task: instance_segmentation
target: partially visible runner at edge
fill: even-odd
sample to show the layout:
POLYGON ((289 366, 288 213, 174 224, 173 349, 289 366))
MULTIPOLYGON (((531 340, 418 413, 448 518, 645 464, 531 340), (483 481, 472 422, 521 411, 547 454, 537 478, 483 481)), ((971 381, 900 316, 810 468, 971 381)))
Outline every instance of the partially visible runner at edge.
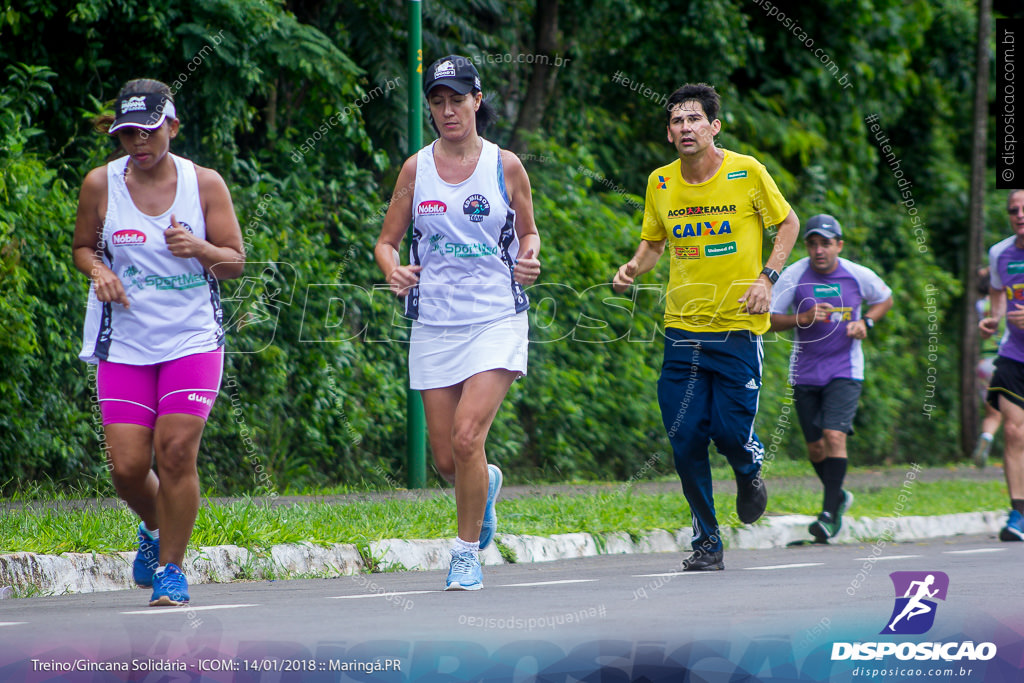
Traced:
POLYGON ((989 299, 989 315, 979 322, 980 333, 986 339, 996 333, 1001 319, 1006 317, 1006 333, 1000 342, 994 372, 989 384, 987 401, 1002 413, 1004 429, 1004 470, 1011 507, 1006 524, 1000 531, 999 538, 1003 541, 1024 541, 1024 190, 1010 190, 1007 199, 1007 213, 1012 234, 989 249, 990 286, 989 299))

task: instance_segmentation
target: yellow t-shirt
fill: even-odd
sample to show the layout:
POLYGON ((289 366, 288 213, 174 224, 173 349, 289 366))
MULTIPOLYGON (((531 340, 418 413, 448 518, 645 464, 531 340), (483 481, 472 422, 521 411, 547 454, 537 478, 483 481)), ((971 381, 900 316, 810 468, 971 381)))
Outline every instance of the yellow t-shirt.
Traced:
POLYGON ((724 150, 722 166, 713 177, 704 183, 690 184, 683 181, 678 159, 649 175, 641 239, 656 242, 667 239, 666 248, 670 258, 670 276, 666 299, 665 326, 694 332, 721 332, 744 329, 762 335, 770 326, 770 314, 751 315, 745 312, 738 300, 759 275, 763 267, 762 244, 764 228, 782 223, 792 209, 762 164, 752 157, 724 150))

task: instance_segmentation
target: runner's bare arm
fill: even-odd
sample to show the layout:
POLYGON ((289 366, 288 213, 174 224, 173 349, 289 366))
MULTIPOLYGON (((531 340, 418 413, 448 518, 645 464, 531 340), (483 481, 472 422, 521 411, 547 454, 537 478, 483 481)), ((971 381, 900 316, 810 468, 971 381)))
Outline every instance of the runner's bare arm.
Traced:
POLYGON ((172 254, 180 258, 195 258, 218 280, 237 278, 243 273, 245 260, 242 236, 229 191, 222 177, 214 170, 196 166, 200 198, 206 226, 206 240, 201 239, 182 227, 173 215, 171 226, 164 234, 167 245, 172 254))
POLYGON ((122 283, 115 273, 102 261, 101 240, 106 208, 107 180, 107 170, 104 165, 90 171, 83 182, 80 192, 73 239, 73 261, 76 268, 93 281, 97 299, 102 302, 115 302, 129 307, 129 300, 122 283))
POLYGON ((412 207, 417 165, 417 158, 415 154, 406 160, 399 174, 374 252, 375 259, 392 292, 401 297, 405 296, 419 281, 420 266, 410 265, 402 266, 398 250, 412 218, 412 207))
POLYGON ((996 289, 990 288, 989 295, 989 316, 982 319, 979 323, 979 328, 983 338, 988 338, 997 332, 1000 321, 1006 312, 1007 303, 1004 292, 1000 289, 996 289))
POLYGON ((642 240, 635 254, 631 260, 620 267, 614 276, 612 282, 613 289, 619 293, 625 292, 628 286, 632 285, 636 277, 652 270, 657 263, 665 248, 666 240, 654 241, 642 240))
MULTIPOLYGON (((792 208, 788 215, 778 226, 773 248, 765 267, 781 272, 785 266, 799 232, 799 220, 792 208)), ((768 279, 767 275, 761 274, 739 299, 739 303, 745 303, 747 311, 754 314, 768 311, 770 306, 773 283, 768 279)))
POLYGON ((522 285, 532 285, 539 276, 541 267, 539 256, 541 242, 534 218, 531 186, 528 175, 518 156, 507 150, 501 150, 503 168, 511 207, 516 213, 515 224, 519 245, 514 272, 514 279, 522 285))

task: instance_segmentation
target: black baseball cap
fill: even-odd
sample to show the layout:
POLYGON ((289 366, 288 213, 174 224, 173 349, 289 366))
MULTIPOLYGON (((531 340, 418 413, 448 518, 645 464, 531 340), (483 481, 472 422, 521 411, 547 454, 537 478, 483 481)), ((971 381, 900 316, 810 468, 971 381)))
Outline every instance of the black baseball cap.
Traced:
POLYGON ((828 239, 842 240, 842 231, 841 226, 835 218, 827 214, 819 214, 810 218, 805 225, 804 236, 804 240, 812 234, 818 234, 828 239))
POLYGON ((166 95, 158 93, 135 93, 122 95, 115 101, 115 119, 108 131, 111 135, 126 127, 134 127, 152 130, 161 126, 166 119, 176 119, 176 112, 173 102, 166 95))
POLYGON ((428 67, 425 72, 423 87, 424 94, 428 95, 433 88, 440 85, 448 86, 458 93, 464 95, 475 89, 481 91, 481 86, 479 74, 472 62, 468 58, 458 55, 448 55, 437 60, 428 67))

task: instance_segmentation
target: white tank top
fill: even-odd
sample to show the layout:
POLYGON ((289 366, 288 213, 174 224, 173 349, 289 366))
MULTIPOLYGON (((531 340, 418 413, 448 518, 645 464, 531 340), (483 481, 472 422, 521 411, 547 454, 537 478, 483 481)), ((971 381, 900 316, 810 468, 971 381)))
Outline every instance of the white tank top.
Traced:
POLYGON ((434 161, 433 143, 419 150, 413 202, 413 237, 410 247, 410 264, 422 266, 419 283, 406 297, 405 313, 407 317, 429 325, 459 325, 493 321, 527 310, 530 304, 521 284, 513 279, 514 260, 520 244, 515 229, 515 213, 509 205, 500 153, 497 145, 483 139, 482 150, 473 175, 458 184, 447 183, 439 177, 434 161))
POLYGON ((183 259, 172 255, 165 244, 164 232, 169 226, 172 213, 180 225, 201 239, 206 239, 205 219, 201 207, 196 170, 192 161, 170 154, 177 171, 177 191, 171 207, 157 217, 144 214, 134 205, 124 181, 128 156, 115 160, 107 164, 107 208, 100 245, 103 261, 120 278, 131 305, 127 308, 118 303, 101 303, 96 298, 93 285, 90 289, 80 358, 90 363, 102 360, 133 365, 148 365, 216 349, 225 343, 218 281, 194 258, 183 259))

